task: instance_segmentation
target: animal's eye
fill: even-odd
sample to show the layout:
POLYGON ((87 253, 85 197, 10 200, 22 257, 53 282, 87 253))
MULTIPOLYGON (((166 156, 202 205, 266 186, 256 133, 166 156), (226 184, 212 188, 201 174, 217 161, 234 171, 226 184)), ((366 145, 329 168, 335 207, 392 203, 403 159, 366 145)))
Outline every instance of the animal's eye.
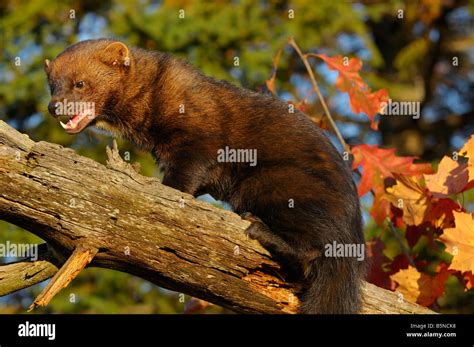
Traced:
POLYGON ((84 86, 84 81, 79 81, 75 83, 75 87, 78 88, 83 88, 84 86))

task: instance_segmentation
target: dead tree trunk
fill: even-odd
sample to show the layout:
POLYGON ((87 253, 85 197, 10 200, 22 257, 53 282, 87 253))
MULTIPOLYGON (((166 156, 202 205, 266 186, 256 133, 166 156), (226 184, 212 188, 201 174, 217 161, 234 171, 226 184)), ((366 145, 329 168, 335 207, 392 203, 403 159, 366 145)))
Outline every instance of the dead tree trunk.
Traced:
MULTIPOLYGON (((207 203, 195 200, 192 196, 162 185, 158 179, 141 176, 129 164, 122 161, 116 149, 109 150, 107 167, 58 145, 45 142, 35 142, 0 121, 0 218, 26 229, 45 240, 49 247, 42 247, 39 261, 4 265, 0 267, 0 296, 39 282, 54 275, 48 286, 31 306, 46 305, 55 293, 65 286, 87 265, 118 270, 136 275, 163 287, 188 294, 243 313, 295 313, 298 305, 295 284, 283 282, 279 274, 279 266, 257 242, 246 238, 243 232, 249 224, 234 213, 217 208, 207 203)), ((400 302, 396 294, 366 283, 363 313, 431 313, 428 309, 406 301, 400 302)))

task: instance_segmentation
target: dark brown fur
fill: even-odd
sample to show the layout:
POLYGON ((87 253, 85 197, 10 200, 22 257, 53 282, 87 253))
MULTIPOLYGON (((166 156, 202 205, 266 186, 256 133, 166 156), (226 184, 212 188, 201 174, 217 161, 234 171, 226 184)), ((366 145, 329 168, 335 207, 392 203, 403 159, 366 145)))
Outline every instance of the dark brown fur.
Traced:
POLYGON ((303 285, 301 313, 354 313, 360 310, 360 288, 364 273, 364 264, 353 258, 328 258, 324 256, 324 245, 337 241, 342 244, 364 244, 359 202, 350 171, 339 154, 319 128, 301 112, 289 113, 288 105, 270 96, 255 93, 203 75, 187 64, 167 54, 134 48, 107 49, 113 40, 91 40, 81 42, 68 48, 46 67, 50 85, 55 86, 52 97, 52 103, 61 99, 91 101, 96 102, 96 111, 99 115, 91 124, 121 135, 153 154, 164 171, 164 184, 196 196, 207 193, 230 204, 234 210, 254 222, 247 232, 271 251, 284 264, 299 264, 301 271, 294 273, 303 285), (217 151, 225 147, 257 150, 258 164, 253 168, 247 163, 217 163, 217 151), (78 91, 71 86, 79 79, 85 81, 86 87, 78 91), (294 200, 294 208, 289 208, 289 198, 294 200), (185 106, 185 113, 178 112, 181 104, 185 106), (130 58, 130 65, 124 64, 124 57, 130 58))

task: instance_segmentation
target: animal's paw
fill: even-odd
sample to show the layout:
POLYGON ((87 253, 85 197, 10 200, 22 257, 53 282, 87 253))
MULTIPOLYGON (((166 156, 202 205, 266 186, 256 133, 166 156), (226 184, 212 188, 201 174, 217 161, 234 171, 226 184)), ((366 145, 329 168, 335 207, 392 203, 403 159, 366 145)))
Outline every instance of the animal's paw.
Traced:
POLYGON ((250 212, 245 212, 239 215, 243 219, 248 221, 252 223, 261 222, 262 222, 260 218, 257 217, 250 212))
POLYGON ((247 237, 251 239, 258 239, 259 232, 258 231, 258 225, 254 224, 251 224, 244 232, 247 237))

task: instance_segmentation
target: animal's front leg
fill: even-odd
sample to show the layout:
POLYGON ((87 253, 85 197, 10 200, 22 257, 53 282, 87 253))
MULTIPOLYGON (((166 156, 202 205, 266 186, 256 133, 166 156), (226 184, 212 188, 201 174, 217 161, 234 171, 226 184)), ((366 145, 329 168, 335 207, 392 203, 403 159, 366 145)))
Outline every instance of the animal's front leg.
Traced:
POLYGON ((182 170, 178 171, 179 170, 169 170, 165 175, 162 182, 165 185, 195 196, 196 193, 199 187, 202 183, 199 177, 193 175, 182 170))

